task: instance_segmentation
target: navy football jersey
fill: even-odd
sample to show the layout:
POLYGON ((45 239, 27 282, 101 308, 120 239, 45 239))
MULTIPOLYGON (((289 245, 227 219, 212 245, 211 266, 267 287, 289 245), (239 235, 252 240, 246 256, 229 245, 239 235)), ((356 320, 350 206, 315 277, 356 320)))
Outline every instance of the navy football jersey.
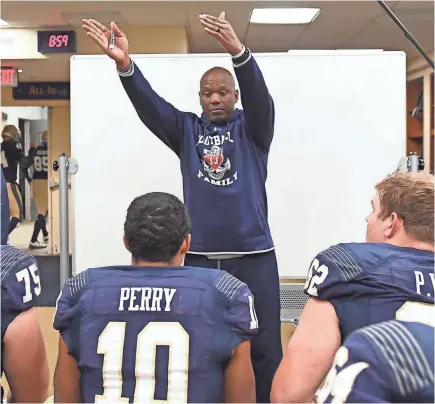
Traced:
MULTIPOLYGON (((434 403, 434 327, 426 324, 413 322, 404 322, 392 320, 365 327, 351 334, 342 347, 337 351, 333 365, 325 381, 325 386, 318 392, 317 403, 331 402, 338 403, 379 403, 383 402, 396 403, 434 403)), ((433 323, 435 314, 432 307, 430 316, 433 323)))
MULTIPOLYGON (((35 149, 32 153, 32 158, 34 171, 33 176, 33 180, 48 180, 48 152, 47 143, 44 142, 35 149)), ((30 151, 29 154, 30 156, 30 151)))
MULTIPOLYGON (((2 341, 1 350, 3 359, 3 340, 8 327, 19 314, 35 306, 37 297, 41 292, 41 286, 39 270, 34 257, 21 250, 11 246, 1 245, 0 249, 1 263, 0 267, 1 279, 1 335, 2 341)), ((3 360, 1 363, 1 371, 3 374, 3 360)))
POLYGON ((167 400, 171 402, 219 402, 223 400, 224 370, 232 355, 232 350, 242 342, 250 339, 257 332, 258 323, 254 308, 253 296, 246 285, 226 272, 221 270, 185 267, 144 267, 123 266, 89 269, 70 279, 64 287, 58 301, 53 327, 59 330, 71 354, 77 361, 81 376, 80 387, 83 402, 148 402, 155 400, 167 400))
POLYGON ((305 293, 313 297, 330 302, 334 307, 338 318, 342 341, 353 331, 371 324, 395 319, 411 321, 406 304, 409 300, 434 305, 434 253, 429 251, 394 246, 389 244, 377 243, 348 243, 335 245, 318 254, 311 264, 305 286, 305 293))
POLYGON ((22 148, 21 143, 11 140, 9 141, 3 141, 1 144, 1 163, 3 171, 6 181, 11 182, 17 182, 17 173, 18 165, 21 161, 25 162, 25 158, 22 152, 22 148))

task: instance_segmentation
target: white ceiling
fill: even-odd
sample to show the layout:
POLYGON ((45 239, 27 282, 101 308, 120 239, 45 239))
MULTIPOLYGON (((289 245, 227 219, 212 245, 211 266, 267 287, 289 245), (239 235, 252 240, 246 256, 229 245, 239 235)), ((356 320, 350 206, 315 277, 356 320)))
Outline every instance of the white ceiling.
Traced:
MULTIPOLYGON (((2 0, 0 17, 14 26, 40 28, 80 27, 82 18, 91 17, 106 23, 113 20, 121 25, 142 26, 148 25, 163 26, 183 25, 187 27, 190 52, 222 52, 221 46, 204 33, 198 21, 198 13, 218 14, 222 10, 226 11, 226 17, 232 24, 239 38, 254 52, 265 52, 286 51, 290 49, 321 49, 370 48, 390 50, 402 50, 407 53, 408 61, 419 58, 419 54, 397 26, 376 1, 304 1, 300 2, 288 1, 211 1, 207 2, 195 1, 186 2, 148 1, 78 1, 70 2, 8 1, 2 0), (254 7, 317 7, 321 9, 320 15, 310 25, 257 25, 249 23, 250 15, 254 7)), ((424 50, 428 53, 434 49, 434 1, 408 1, 392 2, 385 2, 420 43, 424 50)), ((25 70, 19 80, 66 80, 69 76, 68 68, 69 56, 57 56, 46 60, 19 61, 20 66, 25 70)))

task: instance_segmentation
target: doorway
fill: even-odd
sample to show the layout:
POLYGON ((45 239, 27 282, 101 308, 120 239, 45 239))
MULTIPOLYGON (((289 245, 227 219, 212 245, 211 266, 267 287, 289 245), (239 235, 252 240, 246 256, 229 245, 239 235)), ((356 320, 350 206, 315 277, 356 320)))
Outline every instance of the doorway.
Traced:
POLYGON ((22 107, 2 107, 2 126, 7 124, 16 126, 21 131, 21 137, 19 141, 23 155, 27 158, 29 167, 25 168, 25 164, 18 166, 17 178, 22 204, 21 220, 19 224, 9 235, 8 242, 15 247, 29 251, 33 255, 41 255, 48 254, 48 240, 47 229, 49 188, 48 187, 48 150, 47 146, 48 128, 48 107, 22 107))

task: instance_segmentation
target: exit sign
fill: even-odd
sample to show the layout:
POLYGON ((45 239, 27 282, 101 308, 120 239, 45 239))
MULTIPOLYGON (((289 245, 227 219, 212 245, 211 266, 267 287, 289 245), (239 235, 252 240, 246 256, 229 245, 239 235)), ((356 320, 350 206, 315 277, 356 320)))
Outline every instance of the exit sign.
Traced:
POLYGON ((6 67, 2 66, 1 69, 1 86, 4 87, 16 87, 18 84, 18 73, 16 68, 12 67, 6 67))

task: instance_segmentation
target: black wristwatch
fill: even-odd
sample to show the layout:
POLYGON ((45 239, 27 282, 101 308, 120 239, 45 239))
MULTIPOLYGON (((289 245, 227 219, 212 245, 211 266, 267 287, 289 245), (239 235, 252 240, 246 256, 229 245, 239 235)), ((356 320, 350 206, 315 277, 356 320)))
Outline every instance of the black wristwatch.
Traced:
POLYGON ((231 57, 234 65, 240 65, 247 61, 249 58, 251 54, 250 50, 244 46, 243 47, 242 53, 231 57))

